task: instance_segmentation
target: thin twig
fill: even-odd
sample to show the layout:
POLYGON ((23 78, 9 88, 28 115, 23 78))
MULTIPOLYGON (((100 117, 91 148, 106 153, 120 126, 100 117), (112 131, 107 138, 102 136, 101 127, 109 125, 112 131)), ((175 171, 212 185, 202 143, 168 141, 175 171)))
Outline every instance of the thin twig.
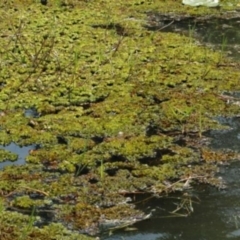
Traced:
POLYGON ((174 19, 173 21, 159 29, 160 30, 162 30, 168 27, 174 23, 174 19))
POLYGON ((35 192, 36 192, 40 193, 46 196, 50 196, 49 195, 47 192, 40 190, 28 187, 24 186, 20 186, 23 188, 34 191, 35 192))

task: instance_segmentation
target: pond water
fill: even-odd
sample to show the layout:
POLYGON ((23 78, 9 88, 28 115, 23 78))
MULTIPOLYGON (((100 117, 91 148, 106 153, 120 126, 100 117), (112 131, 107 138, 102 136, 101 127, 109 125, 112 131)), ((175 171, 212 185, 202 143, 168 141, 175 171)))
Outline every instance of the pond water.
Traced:
POLYGON ((21 165, 25 164, 25 158, 29 153, 29 151, 36 148, 36 146, 34 145, 27 146, 23 146, 21 147, 14 143, 12 143, 7 146, 4 146, 0 145, 0 149, 4 149, 10 152, 14 153, 18 155, 18 157, 17 161, 11 162, 13 161, 5 161, 0 163, 0 169, 1 169, 6 166, 13 165, 21 165))
MULTIPOLYGON (((144 209, 148 213, 152 210, 152 218, 135 224, 127 231, 123 230, 115 231, 110 235, 108 231, 102 235, 100 239, 111 240, 158 240, 162 239, 167 240, 174 240, 178 239, 191 240, 209 240, 216 239, 220 240, 231 239, 240 239, 240 162, 237 161, 228 166, 224 166, 220 168, 219 176, 225 180, 227 188, 222 190, 204 186, 199 186, 192 190, 191 189, 184 193, 180 193, 164 197, 147 199, 142 198, 137 207, 144 209), (178 216, 172 213, 181 203, 186 198, 186 205, 184 211, 178 216), (191 212, 187 218, 183 213, 187 215, 191 212)), ((206 22, 192 22, 188 20, 172 24, 163 31, 172 31, 179 32, 194 36, 206 44, 213 45, 228 51, 228 53, 237 58, 240 59, 239 49, 240 33, 237 29, 239 25, 240 19, 236 18, 230 20, 216 19, 206 22)), ((224 124, 230 125, 233 129, 221 131, 212 131, 207 134, 213 139, 212 144, 212 148, 229 148, 238 151, 240 150, 240 118, 236 118, 227 119, 218 119, 224 124)), ((20 147, 12 142, 10 145, 5 147, 1 146, 0 147, 19 155, 17 162, 8 162, 0 163, 0 169, 8 165, 21 164, 25 164, 25 158, 28 154, 29 150, 36 148, 33 144, 32 146, 20 147)), ((26 117, 38 114, 32 110, 27 110, 26 117)))
MULTIPOLYGON (((162 239, 167 240, 211 240, 216 239, 220 240, 231 239, 240 239, 240 161, 232 162, 229 166, 224 166, 220 168, 219 177, 223 178, 226 183, 227 189, 221 190, 204 186, 198 186, 195 190, 177 194, 161 198, 153 198, 147 201, 143 201, 139 206, 149 212, 151 208, 154 209, 151 219, 146 220, 139 222, 132 226, 131 231, 118 230, 112 233, 105 233, 101 239, 112 240, 158 240, 162 239), (169 213, 177 209, 186 194, 191 200, 191 209, 186 209, 194 211, 187 217, 179 216, 169 213)), ((196 22, 188 20, 177 22, 164 29, 163 31, 170 31, 179 32, 197 38, 200 42, 217 48, 223 50, 236 59, 240 61, 240 33, 239 28, 240 18, 232 19, 215 19, 196 22)), ((240 117, 226 119, 221 118, 217 119, 223 124, 231 126, 231 129, 222 131, 210 131, 207 135, 213 139, 211 144, 212 148, 219 149, 231 149, 236 151, 240 151, 240 117)), ((239 97, 240 93, 235 93, 234 97, 239 97)))
MULTIPOLYGON (((20 146, 13 142, 6 146, 0 145, 0 149, 4 149, 10 152, 18 155, 18 157, 16 161, 12 162, 13 161, 8 161, 0 162, 0 169, 1 169, 6 166, 13 165, 21 165, 25 164, 25 159, 27 155, 28 155, 30 150, 33 150, 37 148, 37 146, 38 145, 34 144, 27 146, 20 146)), ((39 116, 35 108, 27 108, 24 113, 25 117, 29 118, 30 117, 35 118, 39 116)))
POLYGON ((154 14, 149 18, 153 18, 155 23, 154 26, 147 26, 152 30, 158 30, 166 32, 174 32, 182 34, 199 40, 199 43, 207 45, 210 47, 213 47, 227 54, 237 60, 240 60, 240 33, 239 29, 240 19, 240 14, 232 13, 236 16, 232 18, 212 18, 207 20, 205 19, 194 19, 190 17, 177 21, 170 19, 166 20, 166 17, 162 17, 158 14, 154 14))
MULTIPOLYGON (((219 190, 211 187, 199 186, 193 191, 189 191, 185 193, 181 193, 161 198, 153 198, 147 201, 143 201, 139 206, 147 211, 154 208, 152 218, 135 224, 132 227, 136 228, 135 231, 121 231, 115 232, 109 237, 107 232, 101 239, 114 240, 158 240, 162 239, 167 240, 211 240, 216 239, 220 240, 231 239, 240 239, 240 161, 232 162, 229 166, 224 166, 220 168, 219 177, 222 177, 226 183, 227 188, 223 190, 219 190), (176 210, 186 194, 190 197, 193 210, 189 217, 177 216, 169 212, 176 210)), ((212 145, 213 148, 230 148, 236 150, 240 150, 240 118, 233 118, 231 119, 218 119, 224 124, 230 125, 233 129, 222 131, 212 131, 207 134, 213 138, 212 145)))

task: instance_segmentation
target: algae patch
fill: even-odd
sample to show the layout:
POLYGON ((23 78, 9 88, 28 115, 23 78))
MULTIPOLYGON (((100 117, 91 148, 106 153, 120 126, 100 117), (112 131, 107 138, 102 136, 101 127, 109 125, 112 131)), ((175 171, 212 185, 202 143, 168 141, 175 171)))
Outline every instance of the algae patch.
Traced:
MULTIPOLYGON (((239 110, 239 106, 229 103, 222 96, 222 92, 239 90, 240 71, 227 59, 223 59, 222 54, 197 44, 193 39, 172 33, 152 32, 143 27, 145 20, 145 11, 157 5, 152 1, 132 1, 119 3, 114 2, 64 1, 59 5, 51 3, 46 6, 34 3, 28 5, 15 1, 2 8, 0 26, 4 31, 0 39, 1 52, 0 71, 1 80, 0 89, 0 143, 5 145, 14 142, 21 146, 37 144, 37 148, 30 151, 24 166, 8 166, 0 172, 0 195, 3 202, 3 211, 12 215, 14 238, 18 239, 20 234, 17 230, 31 221, 36 224, 26 231, 27 238, 50 239, 52 235, 46 236, 46 230, 57 235, 56 239, 63 239, 61 235, 69 239, 85 239, 83 235, 76 236, 76 232, 94 235, 100 234, 100 223, 123 222, 133 218, 145 219, 145 215, 133 205, 134 195, 140 192, 159 195, 185 189, 186 181, 206 183, 219 187, 223 186, 221 181, 215 177, 218 160, 238 158, 235 153, 215 153, 207 148, 203 135, 207 130, 224 128, 215 120, 215 116, 236 114, 239 110)), ((3 151, 3 159, 17 157, 3 151)), ((2 225, 2 233, 8 234, 6 226, 2 225)), ((178 3, 170 1, 176 10, 178 3)), ((164 3, 160 1, 158 7, 164 3)))
POLYGON ((3 149, 0 149, 0 162, 3 162, 8 160, 11 161, 16 161, 17 159, 17 155, 7 151, 3 149))

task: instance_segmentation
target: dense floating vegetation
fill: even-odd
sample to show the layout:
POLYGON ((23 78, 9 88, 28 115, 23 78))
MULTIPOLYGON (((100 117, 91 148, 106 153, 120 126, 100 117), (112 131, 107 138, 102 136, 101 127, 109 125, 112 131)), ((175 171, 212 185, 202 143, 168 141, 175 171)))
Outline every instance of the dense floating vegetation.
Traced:
MULTIPOLYGON (((239 105, 229 103, 228 99, 221 93, 239 90, 240 71, 219 52, 200 46, 191 38, 172 33, 152 32, 144 28, 146 21, 146 11, 161 11, 165 14, 170 9, 176 14, 217 14, 232 7, 226 3, 222 9, 193 8, 182 6, 180 2, 172 1, 87 1, 62 0, 50 2, 44 7, 38 1, 1 1, 0 70, 0 143, 5 146, 13 142, 21 146, 34 144, 38 147, 29 153, 24 166, 7 166, 0 173, 1 224, 0 239, 87 239, 82 233, 96 235, 107 220, 126 219, 136 216, 144 218, 144 214, 135 208, 126 196, 133 196, 136 192, 161 194, 184 189, 186 182, 202 182, 221 187, 221 181, 213 176, 218 169, 216 163, 235 158, 235 153, 214 152, 207 147, 203 133, 210 129, 219 129, 224 128, 216 120, 216 116, 228 116, 236 114, 239 110, 239 105)), ((16 160, 16 155, 1 150, 0 161, 16 160)))

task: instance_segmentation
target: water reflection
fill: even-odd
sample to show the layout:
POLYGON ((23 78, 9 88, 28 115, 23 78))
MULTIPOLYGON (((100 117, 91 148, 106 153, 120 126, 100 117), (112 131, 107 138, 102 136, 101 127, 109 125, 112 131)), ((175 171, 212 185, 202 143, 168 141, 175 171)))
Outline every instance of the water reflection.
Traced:
MULTIPOLYGON (((240 239, 240 162, 236 161, 230 165, 221 168, 219 174, 225 181, 228 188, 222 191, 213 188, 204 186, 203 188, 195 189, 193 194, 198 196, 201 201, 200 204, 194 204, 194 213, 187 217, 173 217, 169 214, 174 208, 175 201, 168 198, 154 199, 148 202, 148 206, 141 206, 147 208, 149 206, 156 209, 151 219, 136 223, 134 226, 138 229, 134 232, 127 232, 123 231, 114 232, 112 236, 103 235, 103 239, 109 240, 124 239, 131 240, 140 239, 153 240, 151 239, 178 240, 211 240, 216 239, 220 240, 233 239, 240 239)), ((231 19, 213 18, 209 20, 197 21, 191 18, 170 24, 172 20, 166 21, 161 24, 159 28, 151 28, 155 30, 161 29, 161 31, 176 32, 197 38, 201 42, 216 47, 221 50, 225 51, 236 59, 240 60, 240 32, 239 28, 240 18, 238 17, 231 19), (170 25, 162 30, 163 25, 170 25)), ((233 118, 219 118, 218 120, 223 124, 230 126, 229 130, 219 131, 210 131, 207 135, 213 139, 210 147, 217 149, 229 149, 240 152, 240 116, 233 118)), ((239 93, 233 96, 239 98, 239 93)))
POLYGON ((180 20, 173 20, 173 18, 167 19, 167 17, 160 14, 153 14, 152 17, 150 13, 150 19, 154 18, 154 25, 148 25, 147 28, 153 30, 160 30, 166 32, 174 32, 182 34, 199 40, 200 43, 206 44, 228 54, 229 56, 233 57, 238 60, 240 60, 240 33, 239 29, 240 17, 236 17, 229 18, 225 17, 221 18, 215 18, 213 17, 209 19, 196 19, 192 17, 185 18, 180 20))
MULTIPOLYGON (((163 200, 155 199, 148 203, 153 207, 160 207, 165 209, 165 210, 157 210, 151 219, 138 223, 133 226, 140 230, 133 232, 116 232, 111 236, 106 236, 102 239, 114 240, 119 239, 126 239, 130 240, 139 239, 150 240, 154 239, 175 240, 214 240, 212 239, 224 240, 229 237, 231 237, 234 233, 237 235, 238 226, 240 222, 240 206, 238 203, 239 193, 233 194, 235 191, 234 185, 236 182, 226 191, 219 191, 215 189, 209 189, 199 190, 198 192, 201 203, 194 206, 194 213, 188 217, 171 217, 171 214, 166 215, 166 209, 171 210, 173 201, 167 199, 163 200)), ((240 167, 239 163, 237 167, 240 167)))
POLYGON ((129 235, 124 235, 124 238, 121 234, 119 235, 114 235, 114 236, 112 239, 111 237, 106 239, 123 240, 147 240, 166 239, 166 234, 156 233, 140 233, 136 234, 132 233, 127 234, 129 235))
POLYGON ((207 135, 211 137, 212 139, 211 146, 212 148, 221 149, 231 149, 237 151, 239 151, 240 149, 240 117, 235 117, 233 118, 218 118, 218 121, 222 124, 230 127, 229 129, 221 131, 211 130, 207 135))
POLYGON ((36 146, 35 145, 25 146, 21 147, 14 143, 12 143, 7 146, 4 146, 0 145, 0 148, 9 151, 18 155, 18 157, 17 161, 11 162, 13 161, 5 161, 0 163, 0 169, 1 169, 6 166, 13 165, 21 165, 25 164, 25 158, 29 153, 29 151, 36 148, 36 146))
MULTIPOLYGON (((167 240, 211 240, 216 239, 220 240, 233 239, 240 239, 240 180, 240 162, 237 161, 228 166, 221 167, 219 174, 225 181, 228 188, 224 190, 218 190, 214 188, 204 186, 200 186, 192 192, 188 192, 193 198, 200 199, 200 202, 193 203, 194 212, 188 217, 174 217, 169 213, 175 209, 179 198, 183 193, 176 194, 169 197, 152 199, 139 207, 149 211, 149 207, 154 208, 153 216, 151 219, 140 222, 134 225, 138 230, 134 232, 128 232, 122 231, 116 232, 111 236, 105 235, 102 239, 110 240, 125 239, 130 240, 141 239, 150 240, 154 239, 158 240, 162 239, 167 240)), ((214 139, 210 146, 216 149, 230 148, 239 151, 240 149, 240 141, 238 138, 240 131, 240 118, 218 118, 220 122, 231 127, 228 131, 209 131, 208 136, 214 139)))

